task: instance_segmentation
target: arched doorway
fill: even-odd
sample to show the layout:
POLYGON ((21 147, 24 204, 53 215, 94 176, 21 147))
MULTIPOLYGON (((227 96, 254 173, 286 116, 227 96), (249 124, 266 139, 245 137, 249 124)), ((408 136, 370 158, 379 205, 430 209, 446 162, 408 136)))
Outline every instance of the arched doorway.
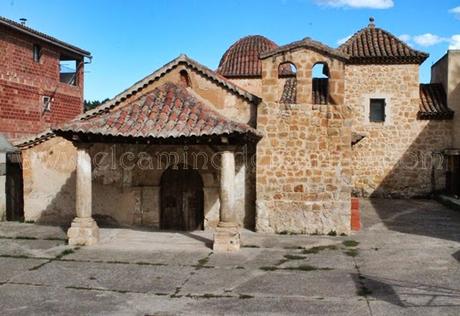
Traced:
POLYGON ((175 168, 168 168, 163 174, 161 178, 161 203, 160 226, 161 229, 190 231, 191 230, 203 229, 204 214, 203 199, 203 181, 198 171, 184 168, 184 165, 180 165, 175 168))

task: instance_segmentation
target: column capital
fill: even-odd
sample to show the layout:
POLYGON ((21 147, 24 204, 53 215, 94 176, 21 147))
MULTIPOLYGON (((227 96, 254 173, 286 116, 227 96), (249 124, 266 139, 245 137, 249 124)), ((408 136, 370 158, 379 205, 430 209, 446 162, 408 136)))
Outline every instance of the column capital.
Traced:
POLYGON ((236 152, 238 146, 234 145, 219 145, 214 147, 217 152, 219 153, 228 152, 236 152))

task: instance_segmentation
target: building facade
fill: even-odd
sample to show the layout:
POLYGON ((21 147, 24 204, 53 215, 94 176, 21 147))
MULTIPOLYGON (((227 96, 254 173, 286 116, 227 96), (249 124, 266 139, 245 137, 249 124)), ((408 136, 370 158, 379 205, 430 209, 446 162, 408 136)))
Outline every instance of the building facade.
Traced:
POLYGON ((216 71, 211 70, 184 55, 180 56, 97 108, 18 144, 22 150, 24 169, 24 213, 27 220, 73 224, 68 233, 73 243, 90 244, 97 240, 97 223, 181 230, 216 228, 223 249, 236 244, 237 228, 242 227, 261 232, 319 234, 350 234, 350 196, 382 196, 403 197, 426 196, 446 185, 441 152, 453 146, 454 100, 448 100, 444 86, 439 82, 420 84, 418 76, 419 66, 429 55, 413 49, 390 33, 376 27, 372 19, 369 25, 358 32, 339 48, 332 48, 309 38, 281 46, 261 36, 250 36, 240 39, 225 52, 216 71))
POLYGON ((70 120, 83 112, 84 59, 92 56, 86 51, 34 30, 22 24, 0 17, 0 133, 4 134, 8 139, 17 139, 33 135, 43 131, 55 124, 70 120))

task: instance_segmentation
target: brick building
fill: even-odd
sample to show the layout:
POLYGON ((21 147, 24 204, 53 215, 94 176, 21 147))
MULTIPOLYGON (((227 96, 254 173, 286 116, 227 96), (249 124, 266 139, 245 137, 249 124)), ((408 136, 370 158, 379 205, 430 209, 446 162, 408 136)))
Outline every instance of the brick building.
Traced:
POLYGON ((333 48, 308 38, 281 46, 261 36, 250 36, 240 39, 225 52, 216 71, 211 70, 184 55, 180 56, 97 108, 79 116, 75 119, 17 144, 22 149, 24 166, 24 211, 26 219, 40 222, 73 223, 68 235, 72 244, 91 244, 97 241, 97 223, 109 222, 124 225, 139 225, 153 228, 186 230, 200 228, 216 229, 216 249, 235 249, 238 244, 238 226, 262 232, 291 233, 350 233, 350 196, 425 196, 444 186, 445 174, 438 161, 442 151, 453 146, 453 119, 456 99, 448 99, 443 83, 419 84, 419 66, 429 55, 413 49, 390 33, 375 26, 372 19, 368 26, 359 31, 340 47, 333 48), (42 181, 45 175, 54 180, 42 181))
POLYGON ((83 112, 84 58, 92 58, 89 52, 32 29, 22 24, 0 17, 0 132, 10 139, 15 139, 35 134, 45 130, 54 124, 63 122, 71 119, 83 112))

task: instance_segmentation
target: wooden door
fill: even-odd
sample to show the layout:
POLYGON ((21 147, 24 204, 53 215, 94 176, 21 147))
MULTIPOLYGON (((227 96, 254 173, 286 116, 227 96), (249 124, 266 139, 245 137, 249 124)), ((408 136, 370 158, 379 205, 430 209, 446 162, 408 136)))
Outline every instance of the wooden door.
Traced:
POLYGON ((17 154, 7 154, 6 171, 6 217, 8 221, 24 221, 23 202, 23 178, 21 166, 17 154))
POLYGON ((161 229, 174 230, 182 230, 189 231, 203 228, 203 221, 204 217, 203 206, 203 185, 201 177, 196 170, 184 169, 184 166, 180 166, 176 169, 169 169, 164 172, 161 181, 161 210, 160 225, 161 229))

